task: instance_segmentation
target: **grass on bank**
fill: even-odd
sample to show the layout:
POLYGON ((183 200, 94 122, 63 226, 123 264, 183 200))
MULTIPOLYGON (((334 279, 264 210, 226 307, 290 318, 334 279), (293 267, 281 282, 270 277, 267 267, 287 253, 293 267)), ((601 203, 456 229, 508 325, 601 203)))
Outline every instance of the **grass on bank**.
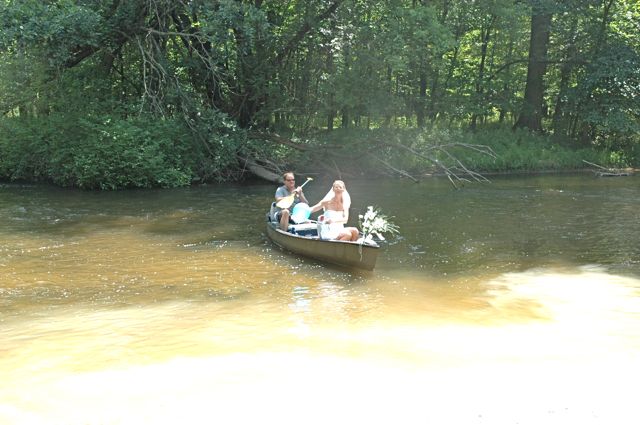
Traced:
POLYGON ((637 165, 637 156, 632 152, 615 151, 596 145, 576 147, 554 141, 551 136, 536 134, 521 130, 514 131, 509 128, 490 128, 474 132, 457 129, 402 130, 339 130, 319 136, 328 148, 348 146, 355 148, 350 152, 342 148, 346 161, 337 162, 337 166, 346 169, 358 167, 370 174, 372 170, 384 168, 381 164, 380 158, 393 167, 415 175, 438 172, 437 164, 398 146, 403 145, 432 158, 447 166, 454 166, 454 160, 435 146, 443 147, 451 156, 460 161, 469 169, 482 173, 532 172, 578 170, 590 168, 584 160, 610 168, 623 168, 637 165), (460 145, 480 145, 488 147, 495 153, 493 157, 460 145), (377 146, 373 151, 370 146, 377 146))
POLYGON ((513 131, 508 129, 481 131, 474 134, 467 133, 461 136, 462 142, 469 144, 473 143, 488 146, 494 151, 497 157, 493 158, 473 151, 459 154, 463 161, 475 170, 483 172, 505 172, 516 171, 525 172, 563 170, 574 170, 586 168, 584 160, 608 167, 615 167, 627 164, 620 164, 619 157, 606 150, 601 150, 594 146, 590 147, 572 148, 553 141, 550 136, 538 135, 522 130, 513 131))

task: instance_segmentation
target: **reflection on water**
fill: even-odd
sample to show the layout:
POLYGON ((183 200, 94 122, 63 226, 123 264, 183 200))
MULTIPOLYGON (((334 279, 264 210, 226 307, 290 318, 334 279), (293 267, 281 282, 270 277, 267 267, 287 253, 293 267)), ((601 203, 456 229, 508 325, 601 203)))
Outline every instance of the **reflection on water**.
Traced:
MULTIPOLYGON (((511 179, 455 193, 439 182, 407 187, 401 195, 393 194, 382 209, 395 215, 405 238, 385 248, 375 273, 349 273, 280 252, 265 240, 259 218, 272 193, 271 187, 255 186, 96 194, 35 187, 0 187, 0 323, 0 424, 259 423, 339 423, 636 424, 640 418, 633 399, 640 376, 640 272, 638 268, 638 187, 628 183, 535 178, 511 179), (617 221, 603 215, 613 205, 617 221)), ((369 185, 349 185, 365 199, 369 185)))
POLYGON ((212 410, 223 423, 244 423, 278 417, 283 423, 359 420, 374 422, 424 423, 427 419, 442 423, 557 423, 578 420, 582 423, 634 423, 638 419, 632 398, 640 373, 637 357, 640 352, 640 280, 607 274, 604 270, 585 269, 569 271, 538 270, 506 274, 481 285, 485 290, 470 294, 431 290, 416 282, 393 283, 374 279, 363 286, 358 284, 343 286, 320 281, 312 285, 271 284, 270 296, 250 294, 223 302, 208 300, 160 303, 122 308, 57 307, 45 316, 3 322, 0 397, 0 419, 7 423, 173 423, 182 417, 193 423, 209 423, 212 410), (340 417, 336 408, 348 409, 340 417))

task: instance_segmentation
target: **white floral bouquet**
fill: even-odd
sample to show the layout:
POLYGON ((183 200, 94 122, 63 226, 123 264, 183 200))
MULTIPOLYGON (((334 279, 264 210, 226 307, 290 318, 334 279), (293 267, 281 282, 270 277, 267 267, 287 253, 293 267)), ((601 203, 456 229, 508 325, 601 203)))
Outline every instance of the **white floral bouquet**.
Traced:
POLYGON ((373 241, 373 236, 376 236, 380 240, 385 240, 383 233, 395 234, 399 234, 399 228, 395 224, 391 223, 388 217, 380 212, 375 210, 373 206, 368 206, 367 212, 363 215, 359 215, 359 223, 362 229, 362 236, 364 241, 373 241))

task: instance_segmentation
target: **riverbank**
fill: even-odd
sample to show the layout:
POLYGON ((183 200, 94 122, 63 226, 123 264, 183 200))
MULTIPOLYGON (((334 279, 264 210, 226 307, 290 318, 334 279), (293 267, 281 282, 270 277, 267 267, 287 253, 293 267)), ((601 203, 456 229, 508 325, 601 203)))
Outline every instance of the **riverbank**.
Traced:
MULTIPOLYGON (((624 172, 618 176, 616 175, 599 175, 599 171, 593 169, 583 168, 581 169, 564 169, 542 170, 520 171, 488 172, 483 172, 482 175, 486 177, 513 176, 524 176, 547 175, 568 175, 581 174, 604 178, 607 177, 630 177, 640 172, 640 169, 632 168, 625 168, 620 171, 624 172)), ((421 177, 446 177, 446 174, 434 172, 436 173, 426 173, 421 177)))
POLYGON ((400 177, 416 180, 430 176, 450 176, 455 180, 473 180, 492 175, 594 172, 604 170, 632 170, 638 167, 637 157, 632 149, 628 152, 617 151, 595 143, 584 146, 577 146, 565 141, 560 143, 550 136, 521 131, 514 131, 506 127, 481 129, 474 132, 462 129, 435 128, 423 130, 410 129, 398 130, 381 129, 371 130, 339 130, 329 133, 323 133, 318 136, 319 141, 330 152, 319 160, 301 156, 292 168, 303 171, 309 170, 309 164, 323 164, 323 168, 311 170, 316 173, 325 173, 356 177, 382 175, 400 177))
POLYGON ((110 124, 86 126, 81 130, 39 133, 42 128, 14 122, 6 128, 12 131, 0 136, 0 181, 44 182, 63 187, 108 190, 161 187, 181 187, 206 183, 245 180, 256 174, 248 164, 258 164, 276 180, 283 170, 292 169, 303 175, 338 176, 345 178, 404 177, 416 180, 429 176, 447 175, 456 180, 482 180, 483 176, 514 174, 583 172, 598 171, 585 164, 596 164, 605 169, 638 170, 640 148, 633 146, 624 151, 597 144, 578 146, 555 140, 550 136, 512 130, 506 127, 480 129, 474 132, 458 128, 404 129, 342 129, 318 132, 303 138, 292 135, 279 135, 276 142, 258 141, 239 130, 231 140, 223 137, 215 151, 204 152, 184 131, 167 123, 149 129, 134 121, 125 128, 111 128, 110 124), (93 132, 112 134, 112 138, 92 137, 93 132))

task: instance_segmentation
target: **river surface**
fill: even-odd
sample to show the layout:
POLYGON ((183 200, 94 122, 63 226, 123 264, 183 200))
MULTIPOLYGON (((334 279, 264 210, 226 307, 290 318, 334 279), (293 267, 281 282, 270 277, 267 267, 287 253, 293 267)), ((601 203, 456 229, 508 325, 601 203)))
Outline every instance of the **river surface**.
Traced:
MULTIPOLYGON (((353 199, 352 221, 371 204, 385 212, 400 228, 400 236, 385 244, 374 272, 362 273, 336 268, 281 252, 266 239, 263 219, 276 187, 261 183, 196 187, 187 189, 110 192, 87 192, 36 185, 0 184, 0 424, 224 424, 247 423, 312 424, 346 423, 449 424, 640 424, 637 396, 640 379, 640 177, 598 178, 586 175, 500 177, 487 184, 471 184, 456 192, 446 180, 433 179, 417 184, 396 180, 346 182, 353 199)), ((304 187, 308 199, 320 200, 332 182, 316 180, 304 187)))

